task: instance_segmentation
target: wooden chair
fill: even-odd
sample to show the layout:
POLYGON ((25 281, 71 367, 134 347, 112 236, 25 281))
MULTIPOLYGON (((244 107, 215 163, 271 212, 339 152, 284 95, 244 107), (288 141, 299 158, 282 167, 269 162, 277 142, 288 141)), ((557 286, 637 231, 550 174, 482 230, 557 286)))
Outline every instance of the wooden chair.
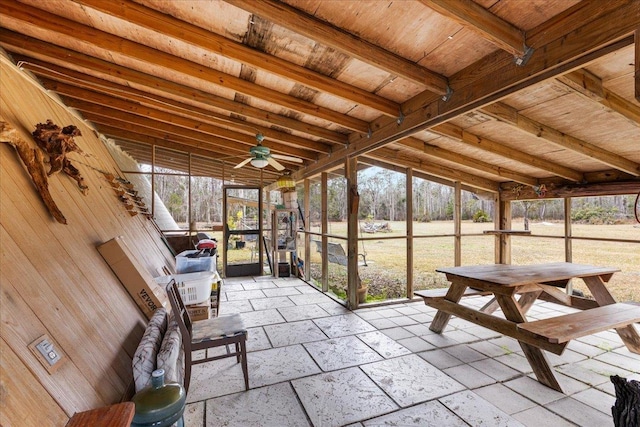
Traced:
POLYGON ((193 365, 235 356, 238 363, 241 363, 244 377, 245 389, 249 390, 248 372, 246 354, 246 346, 247 332, 239 315, 235 314, 230 316, 218 317, 200 321, 192 322, 181 297, 177 285, 173 279, 166 287, 173 314, 177 321, 182 337, 185 364, 184 381, 185 392, 188 392, 191 373, 191 366, 193 365), (207 357, 207 349, 221 346, 226 346, 226 353, 222 355, 207 357), (203 359, 193 360, 193 351, 204 350, 206 355, 203 359), (229 344, 235 344, 235 352, 229 351, 229 344))

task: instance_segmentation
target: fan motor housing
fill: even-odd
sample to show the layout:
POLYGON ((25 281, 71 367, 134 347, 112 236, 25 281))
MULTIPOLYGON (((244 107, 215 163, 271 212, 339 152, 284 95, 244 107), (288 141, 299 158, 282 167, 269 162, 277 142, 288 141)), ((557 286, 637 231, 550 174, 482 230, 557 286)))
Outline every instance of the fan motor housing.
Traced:
POLYGON ((268 156, 270 153, 270 149, 261 145, 259 145, 251 147, 250 152, 253 156, 260 156, 264 157, 268 156))

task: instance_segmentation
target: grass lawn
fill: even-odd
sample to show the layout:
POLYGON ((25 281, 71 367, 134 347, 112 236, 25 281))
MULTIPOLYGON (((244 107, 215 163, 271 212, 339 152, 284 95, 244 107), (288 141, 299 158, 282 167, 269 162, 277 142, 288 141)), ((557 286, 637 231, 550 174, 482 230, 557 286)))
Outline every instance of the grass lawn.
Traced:
MULTIPOLYGON (((638 243, 626 243, 573 240, 573 263, 618 267, 621 271, 613 276, 608 287, 618 301, 640 301, 640 228, 635 224, 607 225, 595 225, 573 224, 572 229, 573 236, 639 240, 638 243)), ((370 285, 369 300, 400 297, 406 294, 406 239, 401 238, 405 233, 404 222, 392 223, 390 233, 363 234, 362 237, 373 238, 360 243, 358 251, 366 254, 368 266, 361 265, 359 269, 360 277, 370 285), (388 241, 386 237, 399 237, 388 241)), ((437 267, 454 265, 454 237, 414 237, 414 289, 420 289, 447 286, 444 276, 434 271, 437 267)), ((564 240, 560 238, 521 236, 512 236, 512 263, 517 265, 564 261, 564 240)), ((494 236, 490 235, 462 236, 462 265, 489 264, 494 263, 494 236)), ((434 236, 453 233, 453 223, 449 221, 435 221, 428 223, 414 223, 414 236, 434 236)), ((530 223, 532 235, 563 237, 563 223, 530 223)), ((330 263, 329 283, 338 295, 346 283, 346 267, 330 263)), ((492 223, 463 222, 462 232, 472 234, 494 228, 492 223)), ((321 258, 312 245, 311 256, 312 278, 319 280, 321 258)), ((334 235, 346 235, 346 223, 331 223, 330 233, 334 235)), ((576 280, 573 286, 589 295, 587 288, 581 280, 576 280)), ((523 224, 514 222, 513 229, 524 229, 523 224)), ((341 244, 346 250, 346 240, 330 239, 341 244)))

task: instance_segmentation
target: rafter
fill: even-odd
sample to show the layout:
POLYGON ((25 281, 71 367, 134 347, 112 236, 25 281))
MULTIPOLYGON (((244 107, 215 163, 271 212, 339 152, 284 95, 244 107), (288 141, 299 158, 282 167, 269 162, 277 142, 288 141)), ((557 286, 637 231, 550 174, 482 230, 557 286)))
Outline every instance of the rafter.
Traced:
POLYGON ((345 135, 317 126, 217 96, 203 91, 104 61, 78 52, 48 44, 30 37, 22 36, 6 29, 0 28, 0 45, 10 51, 15 50, 26 51, 34 56, 45 56, 52 62, 45 62, 38 59, 13 53, 14 58, 18 61, 27 61, 23 66, 28 69, 33 64, 52 71, 58 73, 92 81, 90 76, 54 64, 53 61, 63 61, 70 67, 80 67, 107 76, 117 76, 122 79, 148 89, 147 93, 157 90, 186 101, 192 101, 243 116, 310 135, 336 143, 344 144, 348 141, 345 135))
MULTIPOLYGON (((366 155, 359 158, 358 161, 359 164, 365 164, 370 166, 374 166, 393 171, 401 173, 406 173, 406 167, 394 164, 378 159, 366 155)), ((454 182, 448 179, 418 171, 413 171, 413 176, 422 179, 444 185, 453 186, 454 182)), ((476 189, 465 184, 463 189, 472 192, 476 189)))
POLYGON ((587 70, 581 69, 555 78, 560 82, 574 91, 609 108, 630 120, 635 126, 640 126, 640 107, 626 100, 604 87, 602 80, 587 70))
POLYGON ((447 80, 444 76, 440 75, 357 37, 343 30, 330 25, 325 22, 285 4, 274 0, 225 0, 226 2, 252 13, 307 37, 388 72, 402 77, 425 86, 428 90, 441 95, 447 95, 449 88, 447 80))
MULTIPOLYGON (((197 140, 209 141, 226 149, 234 148, 248 152, 248 148, 256 144, 256 139, 252 136, 205 124, 196 120, 180 117, 147 107, 143 107, 133 103, 111 101, 109 108, 95 100, 89 101, 76 99, 65 96, 64 98, 67 105, 80 111, 84 114, 90 113, 105 116, 151 128, 161 129, 169 133, 185 135, 197 140)), ((317 154, 306 150, 285 146, 281 144, 269 141, 267 146, 275 152, 279 152, 309 160, 316 160, 317 154)))
POLYGON ((98 130, 108 136, 125 138, 138 142, 145 142, 147 137, 170 142, 172 143, 164 148, 174 148, 178 145, 182 151, 188 151, 186 147, 191 147, 192 151, 203 150, 204 155, 211 157, 216 153, 220 156, 230 156, 234 155, 241 156, 247 152, 245 147, 230 142, 210 138, 205 140, 201 134, 187 131, 177 132, 174 126, 158 125, 152 121, 133 121, 124 114, 109 115, 104 112, 102 114, 87 110, 81 112, 85 118, 95 123, 98 130), (105 128, 110 128, 111 132, 104 131, 105 128))
POLYGON ((507 146, 464 130, 460 127, 449 123, 445 123, 434 127, 430 130, 432 131, 453 138, 476 148, 496 154, 509 159, 515 160, 521 163, 526 164, 572 181, 579 182, 584 179, 583 174, 575 170, 541 158, 527 154, 518 149, 507 146))
POLYGON ((584 184, 574 184, 548 185, 546 193, 543 197, 536 193, 533 188, 518 188, 514 190, 514 184, 505 184, 501 186, 500 197, 501 200, 527 200, 544 198, 545 199, 573 197, 586 197, 601 196, 602 194, 613 195, 622 195, 635 194, 640 192, 640 181, 627 180, 629 181, 600 182, 596 182, 584 184))
POLYGON ((492 192, 498 192, 499 183, 481 177, 446 166, 439 164, 432 163, 418 159, 414 156, 397 151, 390 148, 385 147, 367 154, 367 156, 391 163, 394 163, 433 175, 454 181, 459 181, 473 187, 492 192))
MULTIPOLYGON (((632 2, 621 6, 605 16, 590 22, 572 31, 542 47, 530 60, 527 67, 513 67, 510 56, 501 51, 488 56, 452 77, 451 82, 455 94, 447 103, 427 97, 428 103, 416 106, 409 101, 403 104, 404 120, 399 125, 396 120, 382 119, 374 126, 372 135, 354 133, 350 135, 350 144, 348 149, 340 150, 342 156, 358 156, 396 140, 401 139, 450 119, 498 100, 521 89, 576 68, 584 64, 629 45, 633 42, 633 36, 629 36, 637 24, 640 13, 640 3, 632 2), (407 104, 412 108, 404 109, 407 104)), ((328 163, 333 163, 338 160, 339 155, 335 153, 331 158, 320 160, 328 163)), ((321 165, 315 164, 314 169, 321 165)))
POLYGON ((480 160, 459 154, 440 147, 428 144, 415 138, 406 138, 396 143, 429 156, 455 163, 462 165, 502 178, 504 178, 528 185, 539 185, 537 178, 536 178, 501 167, 489 164, 480 160))
POLYGON ((239 123, 230 126, 230 122, 235 119, 224 116, 219 118, 209 111, 165 98, 143 94, 135 94, 135 90, 127 87, 113 84, 95 86, 89 85, 90 90, 60 81, 60 75, 56 74, 49 75, 54 78, 42 78, 41 69, 35 69, 35 74, 41 76, 41 80, 44 87, 57 93, 76 99, 100 103, 126 111, 132 111, 143 106, 149 107, 156 111, 160 111, 173 116, 193 119, 189 121, 207 123, 214 126, 221 126, 253 135, 261 132, 267 140, 281 142, 285 145, 327 154, 331 149, 325 144, 257 125, 249 124, 245 121, 238 120, 239 123))
POLYGON ((566 34, 572 32, 590 22, 601 18, 619 8, 627 6, 637 0, 613 0, 605 2, 599 1, 580 1, 538 26, 526 32, 526 42, 536 49, 562 37, 566 34))
POLYGON ((422 3, 439 13, 471 29, 476 32, 499 48, 516 56, 524 56, 527 49, 525 45, 524 32, 508 22, 491 13, 478 4, 472 1, 452 0, 421 0, 422 3))
POLYGON ((74 0, 77 2, 141 26, 189 43, 223 56, 294 81, 311 88, 334 95, 352 102, 372 108, 389 116, 396 117, 400 106, 395 102, 311 70, 228 39, 224 37, 155 10, 128 0, 116 2, 106 2, 102 0, 74 0))
POLYGON ((250 97, 258 98, 278 105, 293 111, 322 119, 356 131, 367 132, 368 127, 367 123, 355 118, 328 109, 296 97, 289 95, 252 83, 240 78, 167 53, 58 16, 52 15, 34 7, 23 4, 18 5, 2 3, 2 13, 11 18, 34 25, 46 30, 82 41, 98 48, 164 68, 229 89, 236 91, 250 97))
MULTIPOLYGON (((251 167, 234 169, 234 166, 240 161, 241 157, 239 157, 233 162, 212 161, 204 163, 198 160, 191 162, 190 172, 192 176, 205 176, 221 178, 223 174, 223 170, 228 179, 232 174, 234 179, 244 182, 254 181, 259 179, 251 167)), ((155 145, 157 147, 180 151, 183 147, 178 144, 170 143, 166 141, 150 139, 150 143, 145 143, 135 142, 112 136, 108 136, 114 143, 140 163, 152 164, 152 157, 151 146, 155 145)), ((156 165, 182 171, 187 172, 184 162, 172 162, 164 156, 156 156, 155 161, 156 165)), ((267 169, 263 169, 263 179, 269 181, 277 179, 281 175, 278 171, 267 169)), ((201 156, 207 156, 211 154, 206 152, 198 154, 201 156)), ((106 135, 106 131, 101 133, 106 135)))
POLYGON ((483 107, 480 111, 499 120, 509 124, 530 134, 544 139, 560 147, 576 152, 594 159, 602 163, 635 176, 640 176, 640 165, 621 156, 579 139, 563 133, 549 126, 543 124, 521 114, 514 108, 500 102, 483 107))

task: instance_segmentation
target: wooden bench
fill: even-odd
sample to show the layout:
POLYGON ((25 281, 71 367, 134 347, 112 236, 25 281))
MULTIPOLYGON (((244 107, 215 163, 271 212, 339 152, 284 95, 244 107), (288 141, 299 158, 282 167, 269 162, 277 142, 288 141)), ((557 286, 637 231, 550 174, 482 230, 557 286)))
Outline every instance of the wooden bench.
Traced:
MULTIPOLYGON (((327 242, 327 258, 330 263, 335 263, 341 265, 346 266, 348 258, 341 244, 337 243, 327 242)), ((322 254, 322 242, 318 240, 311 240, 315 243, 317 252, 322 254)), ((363 265, 367 266, 366 256, 360 253, 357 255, 363 258, 363 265)))
MULTIPOLYGON (((416 291, 415 290, 414 295, 421 297, 425 300, 425 304, 429 299, 441 299, 445 297, 449 289, 450 288, 439 288, 437 289, 431 289, 416 291)), ((471 296, 481 296, 490 295, 491 292, 479 290, 471 288, 467 288, 464 293, 462 297, 471 296)))
MULTIPOLYGON (((616 303, 578 312, 563 315, 556 317, 518 324, 518 330, 535 338, 542 338, 552 343, 564 343, 574 339, 611 329, 623 328, 640 321, 640 307, 634 305, 622 303, 616 303)), ((638 341, 636 350, 640 353, 640 343, 638 341)))

